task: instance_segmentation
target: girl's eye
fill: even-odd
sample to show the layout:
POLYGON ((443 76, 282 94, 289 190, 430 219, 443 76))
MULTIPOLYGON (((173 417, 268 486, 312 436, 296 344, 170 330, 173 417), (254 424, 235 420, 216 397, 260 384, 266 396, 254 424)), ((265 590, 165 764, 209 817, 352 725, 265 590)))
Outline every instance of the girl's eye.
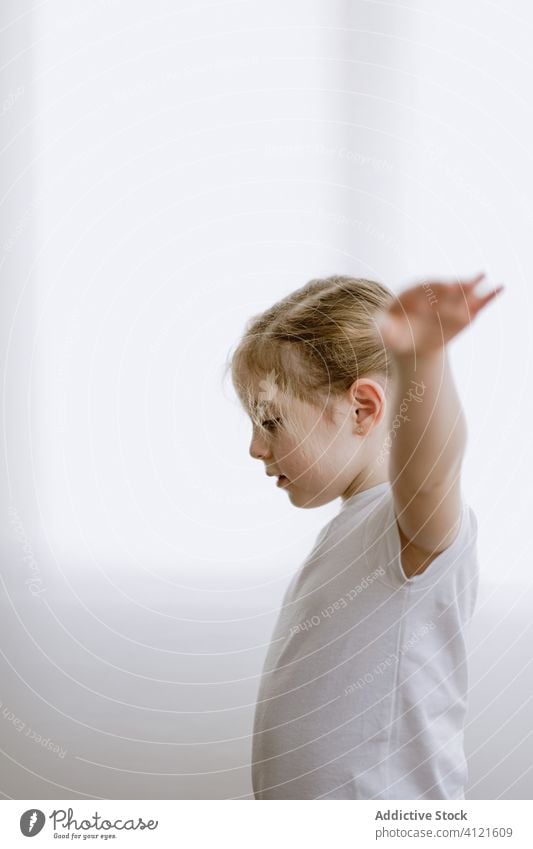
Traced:
POLYGON ((277 425, 281 423, 281 419, 279 418, 275 418, 277 419, 272 419, 262 422, 262 427, 268 430, 274 430, 277 426, 277 425))

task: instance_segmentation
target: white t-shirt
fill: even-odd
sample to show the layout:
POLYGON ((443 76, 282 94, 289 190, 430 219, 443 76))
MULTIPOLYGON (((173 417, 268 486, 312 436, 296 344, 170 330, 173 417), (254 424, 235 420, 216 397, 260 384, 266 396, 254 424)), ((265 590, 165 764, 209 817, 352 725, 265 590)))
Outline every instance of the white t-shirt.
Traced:
POLYGON ((384 482, 344 500, 339 513, 322 529, 311 552, 288 586, 266 657, 256 705, 252 754, 252 780, 255 799, 463 799, 468 775, 462 740, 468 687, 464 631, 474 611, 478 587, 477 522, 473 509, 462 500, 461 526, 455 540, 420 574, 407 579, 400 561, 400 543, 390 483, 384 482))

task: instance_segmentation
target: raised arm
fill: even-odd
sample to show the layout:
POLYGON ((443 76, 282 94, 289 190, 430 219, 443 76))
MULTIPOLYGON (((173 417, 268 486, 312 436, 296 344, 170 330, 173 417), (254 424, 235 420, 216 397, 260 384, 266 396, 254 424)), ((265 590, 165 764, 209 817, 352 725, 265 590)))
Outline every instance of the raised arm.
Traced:
POLYGON ((408 577, 423 572, 435 557, 452 543, 459 529, 461 501, 460 474, 467 438, 466 422, 448 360, 447 343, 471 323, 481 309, 503 290, 503 285, 484 296, 475 294, 475 288, 485 275, 480 274, 469 280, 454 283, 424 282, 404 291, 377 323, 383 340, 393 355, 396 367, 397 381, 393 409, 402 411, 391 449, 389 472, 399 533, 402 544, 402 566, 408 577))

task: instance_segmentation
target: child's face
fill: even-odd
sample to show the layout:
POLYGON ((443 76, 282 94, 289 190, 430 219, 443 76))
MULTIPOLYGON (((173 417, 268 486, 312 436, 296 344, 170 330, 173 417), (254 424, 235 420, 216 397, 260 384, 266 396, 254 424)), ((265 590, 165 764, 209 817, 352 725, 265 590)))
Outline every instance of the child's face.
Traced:
POLYGON ((251 456, 264 462, 266 474, 273 476, 273 481, 277 481, 278 476, 284 476, 278 485, 286 491, 292 503, 296 506, 309 508, 321 506, 343 495, 368 461, 368 446, 355 429, 362 421, 355 416, 355 407, 363 406, 358 402, 354 407, 354 400, 347 394, 346 398, 335 400, 333 415, 302 401, 294 401, 293 412, 299 419, 302 435, 299 439, 283 428, 283 416, 280 424, 273 418, 265 417, 271 437, 267 440, 254 425, 250 449, 251 456))

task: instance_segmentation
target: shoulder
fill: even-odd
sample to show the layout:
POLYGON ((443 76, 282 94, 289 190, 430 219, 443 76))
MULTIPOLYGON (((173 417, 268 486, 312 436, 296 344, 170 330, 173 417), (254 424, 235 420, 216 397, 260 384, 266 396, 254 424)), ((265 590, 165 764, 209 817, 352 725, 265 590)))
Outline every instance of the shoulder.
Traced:
POLYGON ((453 534, 448 539, 446 546, 432 551, 416 544, 407 537, 398 523, 392 491, 388 490, 381 498, 368 518, 366 530, 365 545, 367 556, 378 557, 383 560, 389 574, 401 585, 407 583, 426 584, 466 560, 476 561, 477 521, 474 510, 465 499, 461 496, 459 516, 453 534))

